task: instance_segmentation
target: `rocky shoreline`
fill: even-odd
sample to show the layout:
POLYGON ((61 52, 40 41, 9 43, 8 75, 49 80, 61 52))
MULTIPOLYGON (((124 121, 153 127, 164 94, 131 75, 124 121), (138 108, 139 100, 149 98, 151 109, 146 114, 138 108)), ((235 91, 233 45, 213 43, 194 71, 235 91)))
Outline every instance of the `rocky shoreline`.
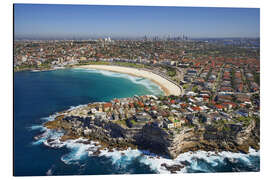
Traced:
MULTIPOLYGON (((256 150, 260 150, 259 139, 259 122, 253 121, 246 127, 240 127, 228 126, 226 130, 220 130, 209 125, 202 128, 195 127, 191 128, 183 128, 177 131, 168 130, 148 124, 146 124, 140 128, 131 128, 120 125, 118 123, 110 121, 98 121, 96 120, 90 123, 88 127, 83 128, 83 125, 75 126, 72 122, 79 117, 68 116, 64 110, 62 115, 57 116, 53 121, 49 121, 44 124, 46 128, 64 132, 64 135, 59 139, 62 141, 81 138, 87 139, 90 141, 82 143, 88 143, 92 141, 98 142, 97 146, 101 146, 92 155, 99 155, 101 150, 107 149, 110 153, 115 149, 119 151, 125 150, 129 148, 134 149, 141 149, 145 150, 174 159, 180 154, 190 151, 195 151, 199 150, 219 152, 224 151, 248 153, 250 147, 256 150)), ((165 168, 170 169, 173 173, 178 167, 169 167, 164 165, 165 168)))

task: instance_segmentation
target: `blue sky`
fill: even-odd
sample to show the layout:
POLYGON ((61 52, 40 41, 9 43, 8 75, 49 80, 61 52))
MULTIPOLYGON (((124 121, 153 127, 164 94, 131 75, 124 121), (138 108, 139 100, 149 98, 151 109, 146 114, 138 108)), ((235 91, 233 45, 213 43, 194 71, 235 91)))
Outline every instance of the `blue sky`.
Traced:
POLYGON ((259 8, 213 8, 191 7, 158 7, 136 6, 104 6, 82 5, 55 5, 33 4, 15 4, 14 9, 14 21, 15 35, 40 36, 86 36, 99 35, 122 36, 142 36, 146 35, 150 36, 159 35, 157 36, 172 35, 178 35, 182 33, 194 38, 201 37, 259 37, 259 8))

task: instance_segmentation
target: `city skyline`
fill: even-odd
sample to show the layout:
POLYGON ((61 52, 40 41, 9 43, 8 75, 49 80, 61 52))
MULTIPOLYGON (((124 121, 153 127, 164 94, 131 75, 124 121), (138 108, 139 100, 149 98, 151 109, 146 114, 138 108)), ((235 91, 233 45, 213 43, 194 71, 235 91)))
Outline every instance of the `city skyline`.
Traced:
POLYGON ((258 8, 219 8, 197 7, 169 7, 147 6, 119 6, 87 5, 59 5, 37 4, 14 4, 14 31, 15 39, 20 37, 33 38, 74 38, 110 36, 111 37, 127 37, 131 38, 147 36, 151 37, 156 36, 164 37, 168 36, 175 37, 184 35, 193 38, 230 38, 234 37, 245 38, 256 38, 260 37, 260 13, 258 8))

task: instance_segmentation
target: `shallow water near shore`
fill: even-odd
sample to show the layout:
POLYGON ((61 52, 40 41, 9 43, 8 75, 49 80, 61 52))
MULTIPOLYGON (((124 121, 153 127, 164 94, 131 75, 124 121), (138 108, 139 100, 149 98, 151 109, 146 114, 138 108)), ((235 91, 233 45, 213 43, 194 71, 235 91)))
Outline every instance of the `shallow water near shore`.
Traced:
POLYGON ((167 162, 168 165, 179 164, 184 161, 187 165, 177 173, 184 172, 234 172, 259 171, 260 158, 259 153, 251 149, 249 154, 222 152, 218 154, 205 152, 201 151, 185 153, 173 160, 158 156, 142 150, 130 150, 109 152, 103 149, 99 155, 92 155, 97 148, 93 142, 86 144, 79 142, 85 140, 71 140, 64 142, 60 142, 59 138, 63 133, 45 129, 41 124, 53 119, 53 115, 57 112, 92 102, 108 101, 114 98, 129 97, 135 95, 154 94, 158 95, 163 93, 158 86, 146 79, 113 72, 81 69, 65 69, 56 71, 40 72, 16 72, 14 76, 14 176, 21 176, 63 175, 71 175, 112 174, 138 174, 161 173, 171 173, 160 165, 167 162), (33 138, 39 134, 43 134, 36 139, 33 138))

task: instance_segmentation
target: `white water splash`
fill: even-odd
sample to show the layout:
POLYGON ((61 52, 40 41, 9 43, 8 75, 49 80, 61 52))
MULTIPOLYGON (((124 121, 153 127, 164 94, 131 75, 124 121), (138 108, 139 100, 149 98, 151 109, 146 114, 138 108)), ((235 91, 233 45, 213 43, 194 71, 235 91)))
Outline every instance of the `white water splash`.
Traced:
POLYGON ((80 72, 97 73, 101 74, 105 76, 111 77, 122 78, 130 80, 132 83, 141 85, 145 87, 153 94, 156 95, 163 95, 164 93, 160 86, 159 86, 151 81, 145 78, 133 76, 128 74, 114 72, 103 70, 88 69, 80 68, 74 68, 74 70, 80 70, 80 72))
MULTIPOLYGON (((248 154, 236 153, 224 151, 219 153, 202 151, 201 150, 194 152, 188 152, 180 154, 177 158, 171 159, 160 157, 156 154, 152 154, 147 151, 133 150, 129 148, 129 149, 122 151, 118 151, 114 149, 112 153, 107 150, 101 150, 99 156, 104 156, 110 159, 112 164, 121 170, 125 170, 127 166, 134 162, 136 160, 148 166, 157 173, 171 173, 161 164, 165 163, 170 166, 173 165, 184 165, 186 166, 176 173, 188 172, 188 168, 194 171, 207 172, 216 172, 212 169, 217 166, 224 164, 226 157, 229 162, 236 163, 240 161, 244 162, 248 166, 252 166, 251 156, 256 157, 260 157, 260 152, 250 148, 248 154), (202 166, 198 160, 202 160, 206 162, 208 166, 202 166)), ((33 142, 33 145, 38 145, 43 143, 44 145, 55 148, 60 148, 65 147, 71 150, 70 152, 62 156, 61 159, 65 164, 80 164, 81 160, 85 159, 88 156, 94 156, 93 153, 101 146, 97 146, 97 142, 90 142, 86 139, 81 138, 74 140, 68 140, 63 142, 59 140, 63 134, 63 132, 48 129, 44 127, 34 125, 29 129, 35 130, 40 129, 38 130, 44 131, 37 140, 33 142)), ((72 107, 69 109, 76 108, 78 107, 72 107)), ((48 117, 47 120, 51 120, 48 117)))

